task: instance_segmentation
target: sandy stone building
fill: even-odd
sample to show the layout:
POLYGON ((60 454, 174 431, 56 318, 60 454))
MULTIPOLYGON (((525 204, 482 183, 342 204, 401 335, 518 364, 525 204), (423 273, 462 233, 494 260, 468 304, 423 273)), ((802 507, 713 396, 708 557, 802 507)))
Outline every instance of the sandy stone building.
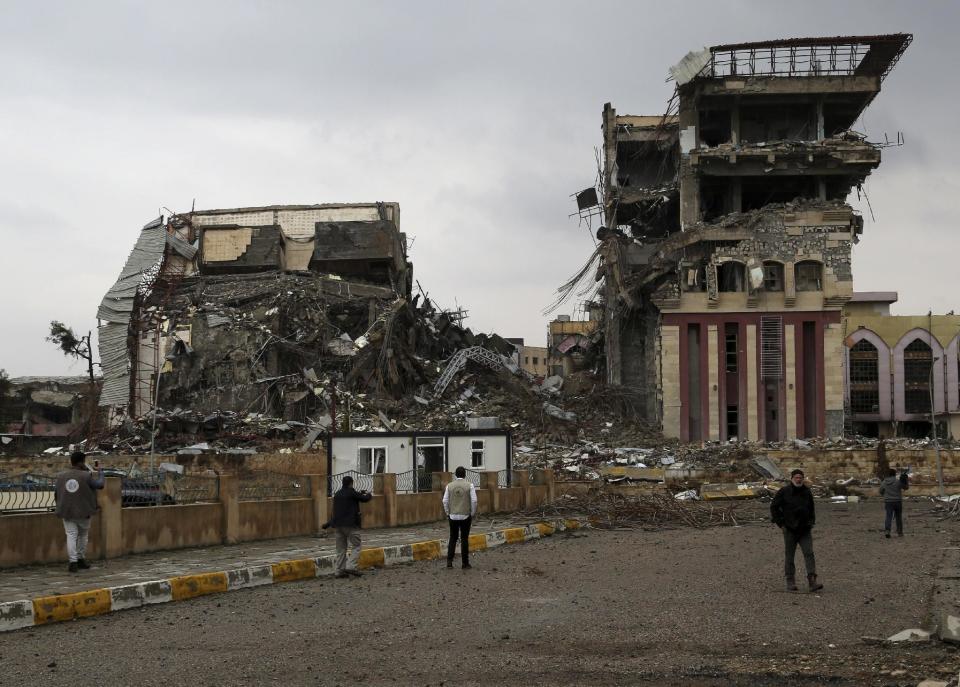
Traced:
POLYGON ((602 208, 605 227, 598 232, 604 302, 603 327, 608 382, 637 389, 648 418, 661 421, 664 433, 687 441, 741 439, 774 441, 786 438, 842 434, 845 422, 843 352, 843 308, 853 295, 851 248, 863 232, 863 221, 845 200, 881 162, 881 149, 851 128, 880 91, 882 82, 912 40, 910 34, 793 39, 717 46, 691 53, 670 70, 677 87, 666 115, 621 116, 607 103, 603 113, 604 154, 602 208))

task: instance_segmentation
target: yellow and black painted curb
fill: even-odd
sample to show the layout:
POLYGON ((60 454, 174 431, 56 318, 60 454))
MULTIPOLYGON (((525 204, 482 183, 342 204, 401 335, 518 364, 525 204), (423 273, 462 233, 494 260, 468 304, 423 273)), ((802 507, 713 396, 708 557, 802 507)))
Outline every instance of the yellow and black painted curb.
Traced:
MULTIPOLYGON (((205 595, 330 575, 335 573, 335 555, 293 560, 224 571, 186 575, 166 579, 10 602, 0 603, 0 632, 103 614, 155 604, 189 599, 205 595)), ((506 544, 521 543, 549 536, 557 532, 580 529, 581 523, 575 520, 558 520, 470 535, 470 552, 485 550, 506 544)), ((402 545, 362 549, 358 565, 362 569, 382 567, 441 558, 444 554, 444 542, 440 539, 402 545)))

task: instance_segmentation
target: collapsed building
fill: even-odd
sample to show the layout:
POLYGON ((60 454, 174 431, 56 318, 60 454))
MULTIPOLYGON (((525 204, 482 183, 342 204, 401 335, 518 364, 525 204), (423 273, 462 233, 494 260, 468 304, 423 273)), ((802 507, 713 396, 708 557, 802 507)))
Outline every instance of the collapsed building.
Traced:
POLYGON ((258 207, 196 211, 159 218, 145 225, 119 279, 105 296, 98 311, 100 351, 104 378, 100 404, 137 419, 162 408, 167 425, 180 421, 183 434, 195 433, 198 426, 223 431, 224 416, 278 418, 294 423, 333 423, 340 390, 395 396, 422 388, 437 372, 423 369, 427 358, 445 358, 460 348, 481 343, 510 348, 506 342, 472 334, 426 299, 412 295, 413 275, 396 203, 258 207))
POLYGON ((881 149, 851 129, 913 38, 909 34, 794 39, 716 46, 689 54, 670 70, 677 87, 666 115, 622 116, 608 103, 603 112, 602 212, 605 226, 598 232, 606 373, 608 383, 641 390, 645 418, 662 425, 664 435, 686 441, 738 439, 760 441, 843 434, 845 418, 842 311, 853 292, 851 249, 863 230, 862 219, 845 200, 881 162, 881 149))

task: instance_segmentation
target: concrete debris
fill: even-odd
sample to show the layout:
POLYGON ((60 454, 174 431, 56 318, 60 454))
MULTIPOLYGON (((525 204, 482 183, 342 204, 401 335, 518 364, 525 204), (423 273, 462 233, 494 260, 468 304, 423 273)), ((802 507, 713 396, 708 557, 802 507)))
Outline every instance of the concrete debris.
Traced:
POLYGON ((932 634, 931 632, 917 628, 912 628, 901 631, 887 638, 886 641, 891 643, 908 642, 926 641, 930 639, 932 634))
POLYGON ((960 644, 960 617, 945 612, 941 614, 938 630, 938 635, 941 640, 953 644, 960 644))
POLYGON ((734 526, 747 522, 762 522, 766 517, 755 513, 738 513, 736 503, 725 506, 710 505, 691 499, 679 499, 669 494, 653 492, 627 496, 607 491, 597 491, 578 496, 566 495, 535 510, 527 511, 527 515, 539 517, 573 517, 586 518, 592 527, 600 529, 639 529, 654 530, 668 527, 685 526, 701 528, 724 525, 734 526))

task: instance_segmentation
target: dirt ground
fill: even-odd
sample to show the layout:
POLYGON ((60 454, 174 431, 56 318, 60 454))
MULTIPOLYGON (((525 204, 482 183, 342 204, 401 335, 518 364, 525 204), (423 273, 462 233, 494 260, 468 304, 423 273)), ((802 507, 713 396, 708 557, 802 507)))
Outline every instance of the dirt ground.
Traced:
POLYGON ((944 548, 958 545, 958 524, 932 518, 928 502, 909 503, 905 509, 907 537, 887 540, 882 536, 882 505, 875 500, 857 505, 819 503, 815 547, 824 590, 818 594, 784 592, 780 532, 772 525, 660 531, 585 531, 475 554, 473 570, 446 569, 441 561, 369 572, 357 580, 325 579, 243 591, 0 635, 0 685, 149 684, 186 685, 266 684, 567 685, 914 685, 926 678, 948 679, 960 669, 960 652, 947 644, 877 645, 863 639, 929 625, 936 569, 944 548))

